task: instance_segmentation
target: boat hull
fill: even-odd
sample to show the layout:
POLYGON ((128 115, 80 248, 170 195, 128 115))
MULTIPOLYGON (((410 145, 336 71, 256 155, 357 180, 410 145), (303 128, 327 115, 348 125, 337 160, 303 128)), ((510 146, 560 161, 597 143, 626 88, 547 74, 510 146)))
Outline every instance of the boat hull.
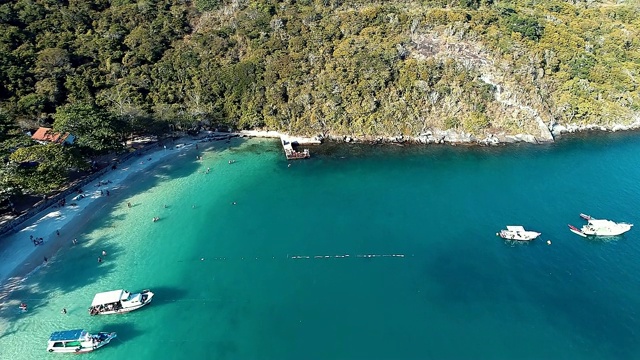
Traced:
POLYGON ((573 226, 569 225, 569 231, 570 231, 575 234, 579 236, 586 237, 588 236, 577 228, 573 226))
POLYGON ((103 335, 105 339, 99 342, 85 341, 80 342, 80 346, 67 347, 57 348, 53 348, 49 347, 47 352, 56 353, 73 353, 77 354, 91 352, 100 348, 110 343, 110 341, 117 337, 117 335, 115 332, 111 333, 106 333, 99 333, 96 335, 103 335))
POLYGON ((95 315, 101 315, 120 314, 127 313, 141 308, 150 303, 148 302, 145 303, 137 306, 115 310, 100 312, 99 312, 95 315))
POLYGON ((502 231, 496 234, 498 236, 502 238, 502 239, 516 241, 532 241, 539 237, 542 234, 537 232, 527 231, 526 233, 522 234, 523 233, 517 234, 506 231, 502 231))
POLYGON ((581 213, 580 217, 588 222, 579 229, 569 224, 570 231, 582 237, 606 237, 619 236, 631 230, 633 224, 625 223, 624 222, 618 223, 610 220, 602 219, 596 219, 589 215, 581 213))
POLYGON ((98 311, 94 313, 90 310, 90 315, 101 315, 120 314, 127 313, 141 308, 151 303, 154 296, 154 293, 148 290, 145 290, 139 293, 146 297, 144 302, 132 306, 128 306, 112 310, 98 311))
POLYGON ((625 227, 618 229, 613 229, 595 230, 591 230, 583 227, 582 231, 585 235, 590 236, 619 236, 627 232, 632 228, 630 227, 625 227))

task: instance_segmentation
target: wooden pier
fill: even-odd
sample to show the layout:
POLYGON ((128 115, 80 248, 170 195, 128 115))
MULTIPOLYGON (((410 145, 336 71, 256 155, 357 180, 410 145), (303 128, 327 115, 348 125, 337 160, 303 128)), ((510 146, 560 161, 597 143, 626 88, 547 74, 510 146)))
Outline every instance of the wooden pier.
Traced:
POLYGON ((310 158, 310 153, 308 149, 305 149, 301 151, 294 150, 294 144, 297 145, 297 143, 288 138, 283 137, 281 137, 281 141, 287 160, 303 159, 310 158))

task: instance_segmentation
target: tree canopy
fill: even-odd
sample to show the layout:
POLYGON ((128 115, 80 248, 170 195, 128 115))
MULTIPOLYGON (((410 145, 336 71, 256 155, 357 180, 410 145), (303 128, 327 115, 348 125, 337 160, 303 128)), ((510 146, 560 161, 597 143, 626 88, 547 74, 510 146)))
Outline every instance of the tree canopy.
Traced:
POLYGON ((5 155, 30 144, 20 133, 43 125, 78 135, 78 146, 86 155, 116 150, 127 134, 223 125, 234 128, 265 128, 300 134, 373 135, 416 135, 431 128, 452 128, 480 135, 490 133, 530 133, 537 130, 539 117, 545 122, 592 124, 631 123, 640 113, 638 82, 640 74, 640 9, 632 3, 610 1, 442 0, 405 1, 321 0, 146 0, 88 1, 14 0, 0 4, 0 127, 5 155))

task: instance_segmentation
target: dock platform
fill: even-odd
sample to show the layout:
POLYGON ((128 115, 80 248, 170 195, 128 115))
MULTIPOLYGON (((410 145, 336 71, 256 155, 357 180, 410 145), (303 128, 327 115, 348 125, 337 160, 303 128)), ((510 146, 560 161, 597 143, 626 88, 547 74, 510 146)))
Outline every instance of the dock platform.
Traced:
POLYGON ((308 149, 305 149, 301 151, 297 151, 294 147, 297 143, 288 138, 281 136, 281 141, 287 160, 291 160, 302 159, 310 158, 310 153, 308 149))

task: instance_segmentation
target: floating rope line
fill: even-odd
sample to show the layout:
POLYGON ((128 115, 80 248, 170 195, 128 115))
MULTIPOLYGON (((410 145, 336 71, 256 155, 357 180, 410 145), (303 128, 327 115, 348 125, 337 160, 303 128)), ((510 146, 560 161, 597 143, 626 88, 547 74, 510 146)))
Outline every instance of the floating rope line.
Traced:
POLYGON ((352 256, 349 254, 345 254, 343 255, 317 255, 313 256, 305 255, 295 255, 286 257, 289 259, 318 259, 339 258, 374 258, 391 257, 395 257, 404 258, 406 254, 359 254, 352 256))
MULTIPOLYGON (((298 260, 307 259, 352 259, 357 258, 361 259, 376 258, 404 258, 409 256, 405 254, 355 254, 357 255, 349 254, 341 254, 329 255, 325 254, 321 255, 291 255, 287 254, 286 259, 298 260)), ((228 261, 239 260, 243 261, 258 260, 266 260, 270 259, 275 260, 284 260, 285 258, 278 256, 263 256, 254 257, 250 256, 236 257, 221 257, 202 257, 198 259, 188 260, 178 260, 178 262, 193 261, 228 261)), ((412 258, 415 255, 411 254, 412 258)))

